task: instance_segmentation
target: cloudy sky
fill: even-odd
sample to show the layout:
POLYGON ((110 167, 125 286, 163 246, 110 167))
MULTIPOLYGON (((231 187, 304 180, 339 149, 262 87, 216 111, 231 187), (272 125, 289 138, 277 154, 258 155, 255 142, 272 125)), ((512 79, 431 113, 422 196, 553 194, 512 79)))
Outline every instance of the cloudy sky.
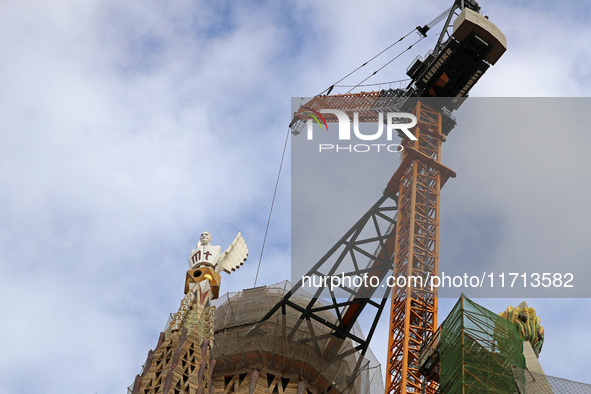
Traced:
MULTIPOLYGON (((283 2, 237 1, 31 1, 26 3, 9 0, 0 4, 0 298, 2 351, 0 357, 0 393, 116 393, 130 385, 167 321, 168 314, 177 310, 182 296, 187 259, 203 230, 212 231, 214 243, 226 247, 240 230, 249 245, 250 257, 243 269, 223 279, 223 292, 253 286, 290 114, 290 98, 317 94, 418 25, 424 25, 450 5, 448 1, 398 2, 306 1, 283 2)), ((442 252, 457 258, 485 252, 499 259, 516 249, 520 259, 533 258, 555 237, 569 240, 559 245, 581 259, 588 258, 585 221, 571 195, 589 195, 588 160, 583 156, 581 134, 559 130, 541 141, 517 135, 512 145, 523 148, 477 155, 482 146, 477 134, 450 134, 448 164, 459 173, 441 193, 450 213, 442 212, 442 252), (537 198, 549 194, 522 212, 494 185, 499 182, 537 198), (564 132, 569 143, 554 152, 549 141, 564 132), (527 231, 523 250, 512 236, 527 231), (499 215, 486 216, 485 206, 499 215), (569 174, 575 167, 583 176, 569 174), (469 245, 457 241, 471 237, 469 245)), ((482 1, 484 12, 507 35, 509 50, 494 68, 488 71, 471 95, 483 97, 590 97, 591 5, 578 2, 482 1)), ((588 382, 586 337, 591 303, 586 300, 533 300, 548 335, 540 360, 549 375, 588 382)), ((290 151, 288 147, 257 284, 271 284, 290 277, 290 151)), ((403 79, 407 64, 434 45, 433 34, 366 83, 380 83, 403 79)), ((342 83, 356 84, 395 56, 402 48, 397 46, 342 83)), ((383 323, 372 346, 381 362, 385 361, 386 327, 383 323)), ((495 312, 521 299, 485 299, 482 304, 495 312)), ((443 316, 451 307, 451 302, 440 309, 443 316)))

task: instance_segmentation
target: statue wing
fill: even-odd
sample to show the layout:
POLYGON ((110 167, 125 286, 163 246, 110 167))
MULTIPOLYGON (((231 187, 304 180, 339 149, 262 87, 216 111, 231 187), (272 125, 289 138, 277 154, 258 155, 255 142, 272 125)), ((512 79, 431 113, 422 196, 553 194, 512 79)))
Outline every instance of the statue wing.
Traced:
POLYGON ((247 246, 240 232, 239 232, 233 242, 223 254, 220 259, 217 263, 215 269, 219 274, 222 270, 228 273, 228 274, 237 269, 246 261, 248 255, 248 251, 247 246))

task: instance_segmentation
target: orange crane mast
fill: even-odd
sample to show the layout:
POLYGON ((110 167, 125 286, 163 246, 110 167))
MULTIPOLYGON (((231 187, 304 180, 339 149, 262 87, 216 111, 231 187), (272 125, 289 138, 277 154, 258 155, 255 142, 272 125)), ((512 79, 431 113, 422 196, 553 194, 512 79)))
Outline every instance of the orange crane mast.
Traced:
POLYGON ((404 140, 403 161, 387 186, 393 191, 398 190, 399 207, 396 231, 396 246, 394 258, 394 277, 421 278, 424 282, 405 287, 397 287, 392 295, 390 314, 390 326, 388 346, 386 393, 415 392, 435 393, 437 386, 436 382, 426 382, 419 372, 418 367, 419 352, 424 341, 437 330, 437 288, 428 287, 429 278, 438 275, 439 218, 440 206, 440 191, 447 178, 456 176, 454 172, 440 163, 441 144, 445 139, 442 129, 441 113, 426 106, 420 102, 416 106, 414 112, 418 122, 414 130, 416 141, 404 140))

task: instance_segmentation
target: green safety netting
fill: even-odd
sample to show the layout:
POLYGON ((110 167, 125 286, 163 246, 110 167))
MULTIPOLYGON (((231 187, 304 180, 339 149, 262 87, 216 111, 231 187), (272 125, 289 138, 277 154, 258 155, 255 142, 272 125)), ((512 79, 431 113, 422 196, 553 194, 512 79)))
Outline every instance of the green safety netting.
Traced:
POLYGON ((474 302, 462 295, 442 325, 439 348, 441 364, 440 375, 440 392, 445 393, 511 393, 515 392, 516 387, 512 368, 525 368, 525 360, 523 354, 523 345, 515 325, 474 302))

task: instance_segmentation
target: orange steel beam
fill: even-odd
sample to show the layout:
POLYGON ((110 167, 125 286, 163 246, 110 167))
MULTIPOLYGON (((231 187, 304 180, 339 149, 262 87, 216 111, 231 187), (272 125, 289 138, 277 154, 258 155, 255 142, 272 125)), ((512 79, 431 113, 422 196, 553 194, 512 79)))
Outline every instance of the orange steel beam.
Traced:
MULTIPOLYGON (((418 102, 413 112, 419 121, 413 131, 418 141, 403 140, 403 156, 401 165, 389 182, 387 190, 394 191, 398 188, 399 208, 396 232, 396 250, 394 258, 394 277, 421 277, 426 282, 431 277, 438 274, 439 218, 440 189, 449 177, 455 177, 455 173, 440 163, 441 143, 446 140, 442 132, 442 114, 418 102)), ((437 289, 429 290, 428 283, 414 283, 410 281, 411 286, 393 288, 388 348, 386 393, 435 393, 438 384, 426 382, 418 371, 418 357, 421 346, 428 337, 437 330, 437 289)))
MULTIPOLYGON (((394 252, 394 277, 421 277, 425 281, 438 273, 439 194, 442 187, 450 177, 456 177, 455 172, 440 162, 441 144, 446 138, 442 131, 442 112, 430 108, 419 101, 412 112, 417 118, 417 126, 412 130, 418 141, 403 140, 404 149, 401 164, 388 183, 386 191, 393 195, 398 195, 398 215, 395 238, 386 241, 387 256, 394 252)), ((418 355, 423 342, 437 330, 437 289, 429 290, 427 285, 393 288, 388 348, 386 394, 399 393, 422 393, 435 394, 438 385, 433 382, 425 382, 418 371, 418 355)), ((360 122, 378 122, 378 113, 391 108, 397 97, 383 97, 381 92, 363 92, 352 94, 315 97, 304 106, 313 109, 329 108, 342 110, 347 113, 358 112, 360 122)), ((354 322, 361 311, 361 304, 353 303, 344 311, 340 329, 345 328, 354 322)), ((325 356, 329 359, 337 355, 341 342, 338 338, 334 338, 325 349, 325 356)), ((305 121, 308 117, 304 108, 300 108, 293 120, 305 121)), ((325 114, 326 122, 333 122, 337 120, 332 114, 325 114)), ((359 292, 362 297, 365 289, 361 288, 359 292)), ((383 250, 379 257, 385 257, 383 250)))
MULTIPOLYGON (((311 118, 306 114, 308 108, 315 110, 328 109, 333 109, 340 110, 350 115, 354 112, 358 113, 358 118, 359 122, 378 122, 380 112, 386 112, 402 99, 400 94, 396 95, 397 90, 389 91, 376 91, 353 93, 324 96, 315 96, 301 107, 294 116, 293 124, 298 120, 303 121, 311 118)), ((322 114, 327 122, 336 122, 337 118, 333 113, 322 114)))

